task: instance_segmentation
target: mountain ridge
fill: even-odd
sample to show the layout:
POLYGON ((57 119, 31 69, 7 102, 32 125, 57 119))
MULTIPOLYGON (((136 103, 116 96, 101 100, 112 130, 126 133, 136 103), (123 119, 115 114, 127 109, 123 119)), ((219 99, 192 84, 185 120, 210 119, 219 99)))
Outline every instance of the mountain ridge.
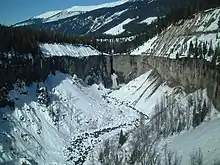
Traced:
MULTIPOLYGON (((173 0, 127 0, 123 0, 114 2, 110 3, 107 3, 95 6, 74 6, 70 8, 64 10, 58 11, 50 11, 18 23, 13 26, 27 26, 36 27, 36 28, 53 30, 77 35, 94 34, 100 35, 113 28, 123 22, 129 18, 135 20, 126 24, 137 24, 140 22, 145 20, 150 17, 163 16, 167 13, 174 2, 173 0)), ((176 2, 177 6, 182 6, 188 2, 181 2, 177 4, 176 2)), ((126 29, 122 32, 126 33, 131 32, 126 29)))
MULTIPOLYGON (((120 0, 113 2, 109 3, 105 3, 97 5, 80 6, 76 5, 77 6, 72 6, 72 7, 61 10, 53 10, 45 12, 36 16, 33 16, 26 20, 42 19, 43 24, 44 23, 49 22, 53 22, 62 19, 66 18, 83 13, 88 12, 94 10, 96 10, 100 8, 107 8, 114 7, 120 5, 129 1, 130 0, 120 0), (61 17, 60 19, 59 17, 60 15, 61 17), (58 18, 54 18, 54 17, 58 17, 58 18)), ((22 26, 22 24, 16 23, 15 26, 22 26)))

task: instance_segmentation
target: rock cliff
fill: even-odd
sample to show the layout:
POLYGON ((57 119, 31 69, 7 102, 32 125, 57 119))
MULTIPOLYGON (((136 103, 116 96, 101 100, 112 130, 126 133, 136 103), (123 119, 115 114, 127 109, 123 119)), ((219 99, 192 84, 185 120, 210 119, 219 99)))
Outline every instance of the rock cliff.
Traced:
POLYGON ((37 81, 41 81, 45 79, 49 73, 53 73, 57 70, 72 75, 76 74, 80 78, 90 85, 90 84, 102 82, 107 87, 111 87, 112 83, 110 78, 112 69, 116 72, 120 83, 127 83, 131 80, 137 77, 153 68, 160 74, 162 80, 167 82, 169 86, 183 86, 186 92, 192 92, 198 89, 207 89, 208 95, 213 102, 216 108, 220 110, 220 68, 216 66, 211 65, 211 63, 201 59, 184 58, 178 59, 171 59, 162 57, 148 56, 140 56, 123 55, 115 56, 102 55, 98 56, 92 56, 80 58, 70 57, 56 57, 39 59, 23 61, 22 64, 13 65, 12 67, 2 68, 0 70, 0 75, 8 75, 2 77, 0 81, 1 86, 7 86, 10 90, 13 84, 19 79, 24 80, 28 84, 37 81))

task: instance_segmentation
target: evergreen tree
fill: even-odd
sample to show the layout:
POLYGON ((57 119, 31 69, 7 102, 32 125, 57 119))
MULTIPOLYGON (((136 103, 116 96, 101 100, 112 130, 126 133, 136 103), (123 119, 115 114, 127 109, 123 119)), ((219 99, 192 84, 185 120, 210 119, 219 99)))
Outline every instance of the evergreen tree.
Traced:
POLYGON ((38 43, 40 42, 55 43, 70 43, 72 44, 81 43, 93 45, 93 43, 96 47, 96 42, 94 37, 88 36, 71 36, 66 34, 48 30, 36 29, 31 28, 27 27, 14 27, 0 26, 0 52, 3 53, 10 53, 14 56, 19 56, 24 54, 31 53, 34 55, 38 55, 38 43))
POLYGON ((191 57, 192 53, 193 55, 194 49, 193 44, 191 40, 190 42, 189 49, 188 57, 191 57))
POLYGON ((176 59, 179 59, 179 53, 177 51, 176 55, 176 59))
POLYGON ((203 43, 203 51, 202 49, 203 52, 203 56, 204 60, 207 53, 207 42, 205 43, 203 43))
POLYGON ((216 65, 217 58, 217 54, 218 52, 217 48, 216 48, 214 53, 212 57, 212 60, 211 61, 212 65, 216 65))
POLYGON ((208 56, 211 57, 214 53, 214 51, 212 45, 212 41, 211 39, 210 44, 208 52, 208 56))
POLYGON ((124 134, 123 135, 123 131, 121 130, 119 138, 119 144, 122 146, 126 141, 127 140, 124 134))
POLYGON ((198 40, 196 38, 196 41, 193 52, 194 54, 194 58, 198 58, 199 54, 199 52, 198 48, 199 50, 198 45, 198 40))
POLYGON ((219 64, 220 62, 220 46, 218 42, 218 46, 217 46, 215 51, 216 57, 216 63, 219 64))
POLYGON ((202 57, 202 52, 203 54, 202 49, 201 41, 198 46, 198 56, 196 57, 202 57))
POLYGON ((218 28, 220 28, 220 18, 219 16, 218 24, 218 28))

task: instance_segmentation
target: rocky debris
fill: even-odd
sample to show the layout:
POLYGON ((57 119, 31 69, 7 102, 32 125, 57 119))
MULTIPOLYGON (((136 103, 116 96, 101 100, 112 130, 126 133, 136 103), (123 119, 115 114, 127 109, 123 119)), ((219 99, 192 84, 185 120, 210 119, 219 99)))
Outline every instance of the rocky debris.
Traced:
POLYGON ((112 131, 122 128, 122 127, 131 126, 132 124, 125 123, 115 127, 101 129, 90 133, 84 133, 75 137, 73 137, 71 142, 69 146, 66 146, 65 151, 64 149, 64 154, 67 158, 67 162, 70 162, 74 164, 75 165, 83 165, 83 164, 86 160, 89 153, 98 143, 102 142, 102 140, 101 136, 102 136, 107 133, 109 133, 112 131))

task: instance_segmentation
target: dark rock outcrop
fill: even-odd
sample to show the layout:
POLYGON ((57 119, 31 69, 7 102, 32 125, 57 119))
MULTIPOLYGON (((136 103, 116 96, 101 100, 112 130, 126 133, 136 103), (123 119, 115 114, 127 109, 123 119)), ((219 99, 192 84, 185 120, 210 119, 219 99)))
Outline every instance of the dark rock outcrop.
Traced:
POLYGON ((101 82, 107 87, 111 87, 111 81, 110 77, 111 73, 110 56, 90 56, 88 57, 79 58, 71 57, 62 57, 42 58, 26 60, 22 60, 16 59, 17 63, 9 62, 3 66, 4 65, 0 65, 0 74, 2 77, 0 80, 0 87, 5 87, 9 90, 13 88, 13 84, 19 79, 25 81, 27 85, 35 82, 44 81, 50 73, 54 74, 56 70, 72 75, 76 74, 80 78, 84 80, 89 76, 92 83, 97 83, 101 82))

